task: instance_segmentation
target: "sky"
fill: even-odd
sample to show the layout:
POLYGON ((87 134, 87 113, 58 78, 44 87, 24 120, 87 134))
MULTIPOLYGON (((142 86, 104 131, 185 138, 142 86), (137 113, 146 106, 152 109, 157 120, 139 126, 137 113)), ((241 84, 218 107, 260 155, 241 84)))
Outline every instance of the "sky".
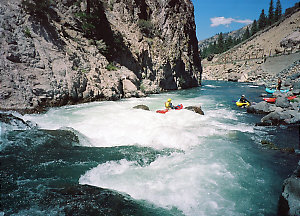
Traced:
MULTIPOLYGON (((221 32, 226 33, 241 28, 246 25, 252 23, 254 19, 258 20, 263 8, 267 16, 269 10, 270 0, 190 0, 193 2, 195 11, 196 33, 199 41, 213 36, 221 32)), ((286 9, 295 5, 300 0, 280 0, 282 8, 282 13, 284 13, 286 9)), ((277 0, 273 0, 273 5, 275 9, 277 0)))

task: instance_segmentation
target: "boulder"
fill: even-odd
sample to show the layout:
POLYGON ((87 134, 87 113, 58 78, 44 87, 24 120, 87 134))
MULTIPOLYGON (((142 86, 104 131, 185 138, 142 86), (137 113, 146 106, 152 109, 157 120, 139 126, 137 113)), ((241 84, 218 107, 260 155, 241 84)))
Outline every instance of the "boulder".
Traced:
POLYGON ((296 46, 299 44, 300 44, 300 31, 296 31, 292 33, 291 34, 284 38, 280 41, 280 46, 286 48, 288 48, 296 46))
POLYGON ((299 112, 295 112, 297 113, 290 118, 291 119, 286 119, 285 122, 287 124, 300 124, 300 113, 299 112))
POLYGON ((139 105, 132 107, 135 109, 140 109, 149 111, 150 110, 148 106, 144 105, 139 105))
POLYGON ((263 101, 261 102, 260 102, 256 104, 252 105, 248 107, 247 108, 247 112, 250 113, 262 114, 266 114, 270 113, 270 112, 275 110, 275 106, 274 104, 270 104, 264 101, 263 101))
POLYGON ((300 198, 299 200, 300 194, 300 163, 298 163, 298 167, 295 171, 292 176, 286 179, 283 184, 283 190, 279 200, 278 207, 278 215, 283 215, 296 216, 300 215, 300 198))
POLYGON ((277 107, 286 108, 290 107, 291 106, 289 100, 288 101, 287 97, 284 97, 280 96, 282 97, 279 96, 276 100, 275 104, 277 107))
MULTIPOLYGON (((33 123, 29 121, 24 121, 23 119, 13 115, 12 114, 0 113, 0 122, 2 123, 1 125, 2 129, 1 127, 0 129, 4 130, 7 126, 12 127, 15 129, 19 129, 22 130, 26 129, 30 129, 37 126, 33 123)), ((1 130, 0 131, 1 133, 1 130)))
POLYGON ((299 95, 300 93, 300 89, 293 89, 292 92, 293 95, 299 95))
POLYGON ((130 80, 126 79, 125 78, 122 82, 123 88, 123 92, 125 97, 130 97, 137 92, 137 88, 130 80))
POLYGON ((300 78, 300 72, 296 72, 298 73, 293 74, 288 77, 289 78, 292 80, 296 80, 296 79, 300 78))
POLYGON ((241 77, 241 75, 237 73, 229 73, 228 76, 228 81, 237 82, 238 82, 238 81, 241 77))
POLYGON ((201 115, 204 115, 204 113, 200 105, 198 106, 189 106, 184 108, 191 111, 195 111, 193 112, 197 113, 201 115))
POLYGON ((294 82, 293 87, 293 89, 300 89, 300 81, 296 81, 298 82, 294 82))
POLYGON ((262 118, 261 121, 262 123, 266 123, 272 125, 286 124, 286 120, 287 122, 290 118, 291 120, 291 115, 289 113, 283 112, 275 111, 273 112, 272 112, 262 118))
POLYGON ((207 58, 208 61, 212 61, 214 57, 214 54, 210 54, 207 58))

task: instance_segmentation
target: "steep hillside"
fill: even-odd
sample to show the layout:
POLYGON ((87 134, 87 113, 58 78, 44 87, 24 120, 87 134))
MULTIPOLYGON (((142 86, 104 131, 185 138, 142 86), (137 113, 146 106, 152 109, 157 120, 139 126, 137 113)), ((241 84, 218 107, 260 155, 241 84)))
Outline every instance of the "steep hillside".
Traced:
POLYGON ((218 55, 211 61, 203 60, 203 78, 215 80, 249 81, 263 82, 266 80, 273 82, 280 71, 277 69, 282 68, 282 65, 290 66, 300 59, 300 11, 298 11, 287 17, 283 20, 264 30, 259 32, 241 44, 236 46, 224 53, 218 55), (269 67, 271 61, 274 67, 269 67), (276 61, 273 60, 276 56, 276 61))
MULTIPOLYGON (((226 33, 223 33, 223 36, 225 40, 229 37, 231 36, 234 39, 242 38, 247 28, 247 27, 250 28, 250 25, 246 25, 248 26, 245 26, 244 27, 237 30, 226 33)), ((218 35, 215 35, 215 36, 202 40, 198 42, 199 48, 201 50, 208 47, 211 43, 217 42, 218 38, 218 35)))
POLYGON ((195 31, 194 10, 190 0, 169 0, 165 1, 155 0, 104 0, 100 1, 70 0, 22 0, 1 1, 0 8, 0 42, 1 46, 0 67, 0 98, 0 109, 11 109, 29 112, 40 110, 49 106, 57 106, 97 100, 114 100, 126 97, 139 97, 147 93, 155 93, 166 90, 194 87, 199 84, 202 70, 199 56, 195 31))

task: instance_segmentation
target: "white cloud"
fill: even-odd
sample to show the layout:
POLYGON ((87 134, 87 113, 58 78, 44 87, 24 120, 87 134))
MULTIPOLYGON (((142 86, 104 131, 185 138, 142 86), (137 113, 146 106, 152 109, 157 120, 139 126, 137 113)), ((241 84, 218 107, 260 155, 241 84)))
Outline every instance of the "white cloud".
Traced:
POLYGON ((233 22, 241 23, 245 24, 249 24, 253 22, 253 21, 248 19, 242 20, 235 19, 231 18, 219 17, 213 17, 215 18, 210 18, 211 22, 211 27, 216 27, 220 25, 224 25, 228 26, 233 22))

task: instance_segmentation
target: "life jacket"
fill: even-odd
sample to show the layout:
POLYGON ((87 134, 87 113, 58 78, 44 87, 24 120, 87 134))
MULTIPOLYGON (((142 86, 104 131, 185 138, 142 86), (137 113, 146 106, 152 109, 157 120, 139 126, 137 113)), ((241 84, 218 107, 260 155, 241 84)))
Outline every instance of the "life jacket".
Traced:
POLYGON ((165 102, 165 106, 168 110, 169 109, 173 106, 170 106, 173 104, 169 102, 165 102))

